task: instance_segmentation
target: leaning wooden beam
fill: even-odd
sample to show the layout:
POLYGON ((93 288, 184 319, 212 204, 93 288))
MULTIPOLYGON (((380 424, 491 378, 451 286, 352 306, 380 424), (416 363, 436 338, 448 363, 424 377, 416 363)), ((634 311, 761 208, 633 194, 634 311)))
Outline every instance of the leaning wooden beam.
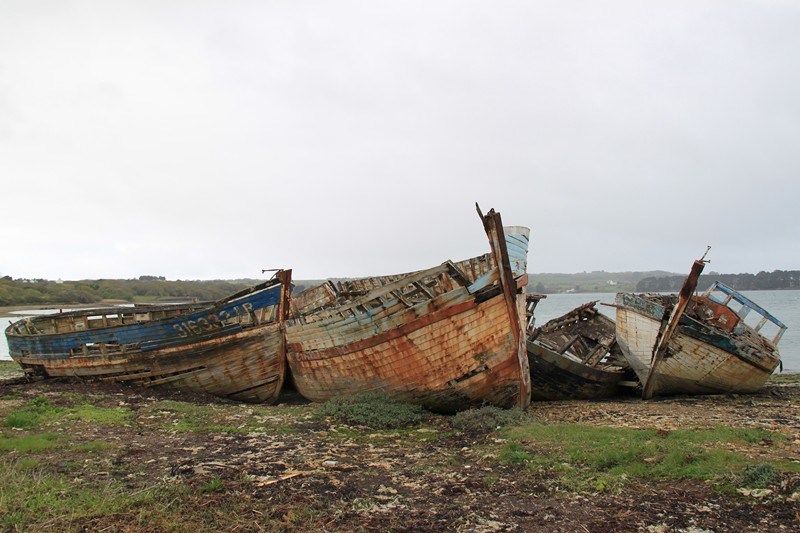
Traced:
POLYGON ((699 277, 703 270, 705 265, 704 259, 694 261, 690 273, 687 277, 680 291, 678 302, 674 307, 665 328, 661 331, 653 350, 653 357, 647 377, 643 385, 643 390, 642 395, 643 399, 648 399, 652 397, 653 393, 653 376, 657 374, 660 365, 666 353, 668 344, 673 335, 677 329, 681 318, 685 311, 697 286, 699 277))
MULTIPOLYGON (((513 329, 514 339, 517 345, 517 357, 522 371, 520 375, 520 389, 527 392, 520 395, 517 407, 526 408, 530 405, 530 378, 527 354, 525 343, 524 332, 519 311, 520 306, 517 300, 517 285, 510 265, 505 236, 500 215, 492 209, 484 216, 476 202, 476 209, 483 222, 497 266, 499 273, 500 282, 508 312, 508 316, 513 329)), ((523 287, 521 299, 524 306, 525 299, 523 287)))

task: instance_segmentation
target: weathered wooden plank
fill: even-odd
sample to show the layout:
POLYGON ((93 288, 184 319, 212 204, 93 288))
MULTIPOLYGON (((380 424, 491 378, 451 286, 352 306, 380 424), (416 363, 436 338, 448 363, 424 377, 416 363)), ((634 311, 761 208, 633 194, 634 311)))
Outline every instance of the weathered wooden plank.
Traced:
MULTIPOLYGON (((363 295, 338 294, 346 302, 287 323, 287 358, 295 384, 303 396, 316 401, 372 390, 376 390, 422 404, 434 410, 451 411, 485 403, 506 406, 527 405, 529 398, 527 359, 520 363, 517 333, 522 327, 517 308, 524 303, 524 290, 511 275, 509 289, 513 312, 509 309, 494 256, 489 254, 457 263, 446 262, 442 266, 393 279, 381 278, 378 287, 363 295), (380 302, 380 307, 364 310, 356 305, 362 302, 380 302), (344 309, 357 309, 355 316, 341 316, 344 309)), ((505 254, 505 241, 501 239, 495 243, 498 253, 505 254)))
MULTIPOLYGON (((276 401, 281 387, 286 366, 283 324, 289 309, 291 271, 280 271, 276 280, 238 292, 214 304, 198 306, 171 307, 163 312, 154 309, 145 313, 138 311, 97 314, 97 310, 68 313, 66 317, 58 315, 56 319, 76 323, 106 322, 108 327, 65 333, 22 335, 18 324, 10 334, 14 339, 12 357, 25 367, 48 376, 104 377, 121 381, 132 381, 152 386, 169 386, 224 396, 232 394, 245 401, 276 401), (133 323, 121 327, 117 322, 125 322, 126 315, 133 323), (141 322, 148 317, 157 318, 150 322, 141 322)), ((48 323, 51 318, 47 317, 41 323, 48 323)))

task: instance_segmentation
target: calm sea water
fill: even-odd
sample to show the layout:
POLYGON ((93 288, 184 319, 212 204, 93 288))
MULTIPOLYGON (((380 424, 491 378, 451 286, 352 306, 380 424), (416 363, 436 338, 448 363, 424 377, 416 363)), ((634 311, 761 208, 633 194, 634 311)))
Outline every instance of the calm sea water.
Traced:
MULTIPOLYGON (((779 347, 784 367, 784 372, 800 372, 800 291, 748 291, 743 294, 768 311, 789 327, 780 342, 779 347)), ((536 324, 541 324, 566 312, 584 303, 594 300, 607 303, 613 303, 615 294, 610 293, 581 293, 577 294, 554 294, 541 301, 536 310, 536 324)), ((9 320, 15 321, 25 316, 49 313, 53 310, 35 310, 0 317, 4 330, 9 320)), ((0 359, 10 359, 5 337, 3 334, 0 338, 0 359)), ((613 319, 615 314, 615 308, 598 305, 599 310, 613 319)))

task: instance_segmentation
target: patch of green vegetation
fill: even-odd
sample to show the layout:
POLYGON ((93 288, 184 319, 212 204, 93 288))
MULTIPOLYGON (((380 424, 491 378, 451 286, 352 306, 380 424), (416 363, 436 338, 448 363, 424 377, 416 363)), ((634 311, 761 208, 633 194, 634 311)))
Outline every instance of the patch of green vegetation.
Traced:
POLYGON ((776 383, 800 383, 800 373, 782 373, 778 374, 772 374, 769 381, 776 383))
POLYGON ((65 415, 65 418, 71 420, 79 420, 96 424, 105 425, 123 425, 130 422, 132 413, 130 409, 125 407, 119 407, 109 408, 99 407, 89 404, 82 404, 69 409, 65 415))
POLYGON ((500 461, 508 463, 517 464, 528 463, 533 461, 534 457, 526 451, 523 445, 517 442, 509 442, 504 445, 499 454, 500 461))
POLYGON ((33 429, 44 423, 48 423, 63 419, 64 420, 82 421, 102 425, 120 425, 129 422, 131 417, 130 409, 121 407, 109 408, 99 407, 89 404, 84 404, 67 408, 54 406, 46 396, 39 396, 23 404, 22 408, 11 411, 4 421, 4 426, 25 429, 33 429))
POLYGON ((21 368, 16 362, 10 361, 0 361, 0 379, 7 379, 11 378, 22 377, 24 373, 21 368))
POLYGON ((779 475, 777 470, 771 463, 748 464, 743 468, 738 477, 740 486, 750 488, 764 488, 778 480, 779 475))
POLYGON ((0 435, 0 452, 9 452, 13 451, 21 453, 34 453, 56 447, 60 438, 59 434, 45 433, 44 434, 22 435, 18 436, 0 435))
POLYGON ((505 434, 508 440, 498 452, 498 459, 502 462, 527 465, 530 469, 546 471, 557 474, 560 483, 574 489, 604 490, 617 485, 629 478, 718 480, 738 472, 747 464, 748 458, 742 454, 725 449, 726 444, 754 444, 766 439, 781 440, 787 438, 779 433, 761 429, 720 427, 700 430, 677 430, 669 432, 624 428, 596 427, 573 424, 532 424, 511 428, 505 434))
POLYGON ((37 525, 47 524, 47 529, 65 530, 73 528, 68 525, 90 517, 104 516, 122 513, 135 513, 136 509, 146 512, 150 520, 161 513, 167 513, 168 503, 187 494, 184 486, 160 484, 132 491, 122 484, 111 481, 94 484, 76 484, 71 477, 51 473, 25 465, 20 461, 0 461, 0 477, 3 481, 3 488, 0 492, 0 529, 6 530, 19 529, 38 529, 37 525))
POLYGON ((39 396, 26 402, 22 408, 11 411, 7 416, 4 422, 4 426, 22 429, 31 429, 37 427, 42 420, 62 412, 62 409, 52 405, 46 396, 39 396))
POLYGON ((243 287, 255 284, 258 280, 239 280, 169 281, 160 276, 142 276, 135 280, 87 280, 58 282, 41 279, 37 279, 32 282, 10 279, 6 277, 0 278, 0 306, 77 303, 95 303, 105 299, 130 301, 187 300, 193 298, 201 300, 216 300, 239 290, 243 287))
POLYGON ((160 428, 171 431, 185 431, 203 433, 250 433, 261 432, 275 434, 281 434, 292 433, 297 431, 293 424, 270 420, 266 420, 266 416, 261 416, 262 411, 251 407, 220 405, 203 405, 186 402, 167 400, 154 403, 144 411, 152 415, 167 414, 168 419, 160 424, 160 428))
POLYGON ((491 406, 485 406, 480 408, 463 411, 458 413, 451 418, 451 425, 455 428, 467 434, 482 434, 489 433, 505 426, 518 425, 533 422, 533 416, 529 413, 520 409, 503 409, 491 406))
POLYGON ((222 416, 221 410, 212 405, 201 405, 185 402, 166 400, 154 404, 147 410, 159 412, 166 412, 176 416, 161 424, 161 428, 173 431, 187 431, 205 433, 234 432, 236 427, 217 423, 222 416))
POLYGON ((370 392, 347 397, 335 398, 322 405, 317 411, 317 416, 324 417, 329 417, 340 423, 379 429, 390 429, 401 428, 418 425, 422 420, 425 410, 420 406, 388 397, 380 393, 370 392))
POLYGON ((41 417, 36 413, 24 410, 17 410, 11 412, 6 418, 4 422, 4 426, 13 428, 24 429, 30 429, 38 426, 41 417))
POLYGON ((31 458, 22 458, 17 460, 16 466, 23 470, 30 470, 41 467, 42 463, 39 460, 31 458))
POLYGON ((25 406, 27 410, 42 415, 46 415, 59 412, 61 409, 53 405, 47 397, 43 395, 40 395, 26 402, 25 406))
POLYGON ((216 477, 201 485, 200 490, 205 493, 212 492, 223 492, 225 488, 225 484, 223 480, 217 477, 216 477))

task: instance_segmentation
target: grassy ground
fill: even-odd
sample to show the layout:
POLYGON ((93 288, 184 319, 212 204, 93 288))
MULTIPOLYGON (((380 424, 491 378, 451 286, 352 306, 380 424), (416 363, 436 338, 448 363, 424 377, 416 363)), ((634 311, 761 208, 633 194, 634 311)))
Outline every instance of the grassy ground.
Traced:
POLYGON ((0 380, 18 377, 22 377, 24 375, 19 365, 11 361, 0 361, 0 380))
MULTIPOLYGON (((270 531, 437 530, 659 530, 668 531, 797 529, 800 482, 800 382, 797 377, 779 377, 759 394, 748 396, 686 397, 647 402, 626 398, 600 402, 558 402, 537 404, 527 413, 485 410, 455 417, 432 415, 366 398, 366 405, 340 404, 328 407, 305 403, 290 395, 278 406, 245 405, 173 391, 58 380, 0 386, 0 530, 266 530, 270 531)), ((11 364, 0 363, 0 375, 12 375, 11 364)))

